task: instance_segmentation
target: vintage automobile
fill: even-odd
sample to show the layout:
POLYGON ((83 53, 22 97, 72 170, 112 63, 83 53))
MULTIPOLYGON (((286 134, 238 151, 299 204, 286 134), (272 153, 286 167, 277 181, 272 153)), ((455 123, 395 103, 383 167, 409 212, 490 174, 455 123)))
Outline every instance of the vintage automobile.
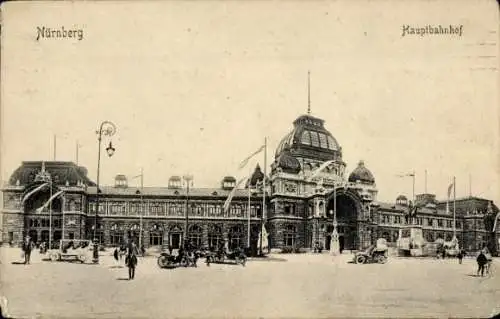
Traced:
POLYGON ((354 257, 354 262, 357 264, 376 263, 385 264, 388 260, 387 254, 388 250, 387 245, 385 239, 378 239, 376 245, 373 245, 364 251, 356 253, 354 257))
POLYGON ((232 251, 222 249, 218 251, 211 252, 206 255, 206 264, 208 267, 212 263, 231 263, 240 264, 245 267, 246 263, 247 257, 242 249, 236 249, 232 251))
POLYGON ((59 249, 53 249, 48 251, 49 257, 51 261, 62 261, 66 260, 81 261, 79 262, 84 263, 88 260, 92 253, 92 240, 87 240, 64 239, 59 241, 59 249))
POLYGON ((157 260, 158 266, 161 268, 166 268, 189 267, 197 267, 197 262, 199 258, 199 254, 195 252, 182 252, 177 255, 172 255, 167 252, 162 252, 157 260))

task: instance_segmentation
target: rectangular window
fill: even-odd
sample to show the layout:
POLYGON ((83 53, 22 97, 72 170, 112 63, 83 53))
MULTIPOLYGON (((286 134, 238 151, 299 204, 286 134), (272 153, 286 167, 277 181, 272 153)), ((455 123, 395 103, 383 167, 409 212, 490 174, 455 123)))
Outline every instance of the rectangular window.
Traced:
POLYGON ((321 133, 319 133, 320 147, 323 148, 328 148, 328 144, 327 139, 325 135, 321 133))
POLYGON ((75 236, 74 237, 74 232, 69 232, 68 235, 70 240, 73 240, 75 236))
POLYGON ((321 146, 319 144, 319 140, 318 133, 316 132, 312 132, 311 130, 310 134, 311 138, 312 146, 317 147, 321 146))
POLYGON ((150 206, 150 210, 153 215, 165 215, 164 208, 160 203, 155 203, 150 206))
POLYGON ((284 236, 284 242, 285 246, 289 246, 293 247, 295 243, 295 238, 294 234, 289 233, 285 233, 284 236))
POLYGON ((442 219, 438 219, 437 222, 438 227, 443 227, 443 220, 442 219))

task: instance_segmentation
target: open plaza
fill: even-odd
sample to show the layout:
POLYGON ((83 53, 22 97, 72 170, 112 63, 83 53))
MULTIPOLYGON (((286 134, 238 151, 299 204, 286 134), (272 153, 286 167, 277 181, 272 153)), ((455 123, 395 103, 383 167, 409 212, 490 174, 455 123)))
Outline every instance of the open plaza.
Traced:
POLYGON ((484 277, 476 277, 476 258, 465 258, 461 265, 456 259, 413 258, 389 257, 387 264, 351 264, 353 255, 346 252, 338 257, 327 254, 272 254, 264 258, 250 258, 245 266, 228 264, 213 264, 206 266, 203 259, 199 260, 198 267, 159 269, 155 251, 140 259, 135 280, 128 281, 126 267, 114 259, 112 249, 101 252, 99 264, 71 262, 53 262, 42 260, 46 257, 34 250, 30 266, 22 264, 20 248, 2 247, 0 256, 2 264, 2 293, 7 299, 3 306, 12 318, 154 318, 195 317, 212 318, 301 317, 305 318, 348 317, 470 317, 489 317, 500 312, 500 278, 495 268, 500 260, 495 257, 491 273, 484 277))

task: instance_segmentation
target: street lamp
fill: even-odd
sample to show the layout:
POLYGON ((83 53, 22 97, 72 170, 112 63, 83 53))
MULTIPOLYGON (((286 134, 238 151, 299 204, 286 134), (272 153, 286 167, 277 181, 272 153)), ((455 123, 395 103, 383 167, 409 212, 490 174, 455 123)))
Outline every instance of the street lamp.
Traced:
MULTIPOLYGON (((110 137, 114 135, 116 131, 116 126, 112 122, 108 121, 103 121, 100 125, 99 130, 95 132, 98 136, 98 153, 97 174, 97 178, 96 185, 97 183, 96 200, 96 210, 94 222, 94 227, 93 236, 94 240, 93 251, 93 262, 98 264, 99 260, 98 250, 97 235, 96 236, 97 229, 97 224, 99 208, 99 189, 100 167, 101 151, 101 147, 102 135, 110 137)), ((115 151, 111 141, 110 141, 106 151, 109 157, 113 155, 115 151)))
POLYGON ((181 178, 186 182, 186 198, 185 211, 186 209, 185 216, 185 220, 184 239, 184 250, 186 247, 188 233, 189 213, 189 194, 190 184, 193 179, 193 175, 185 175, 181 178))

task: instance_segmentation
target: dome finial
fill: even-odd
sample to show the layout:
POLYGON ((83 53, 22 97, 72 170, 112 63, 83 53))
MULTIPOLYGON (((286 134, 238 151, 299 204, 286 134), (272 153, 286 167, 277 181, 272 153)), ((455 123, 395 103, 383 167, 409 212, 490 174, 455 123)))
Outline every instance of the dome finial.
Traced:
POLYGON ((308 71, 308 105, 307 114, 310 115, 311 113, 311 108, 310 91, 310 71, 308 71))

